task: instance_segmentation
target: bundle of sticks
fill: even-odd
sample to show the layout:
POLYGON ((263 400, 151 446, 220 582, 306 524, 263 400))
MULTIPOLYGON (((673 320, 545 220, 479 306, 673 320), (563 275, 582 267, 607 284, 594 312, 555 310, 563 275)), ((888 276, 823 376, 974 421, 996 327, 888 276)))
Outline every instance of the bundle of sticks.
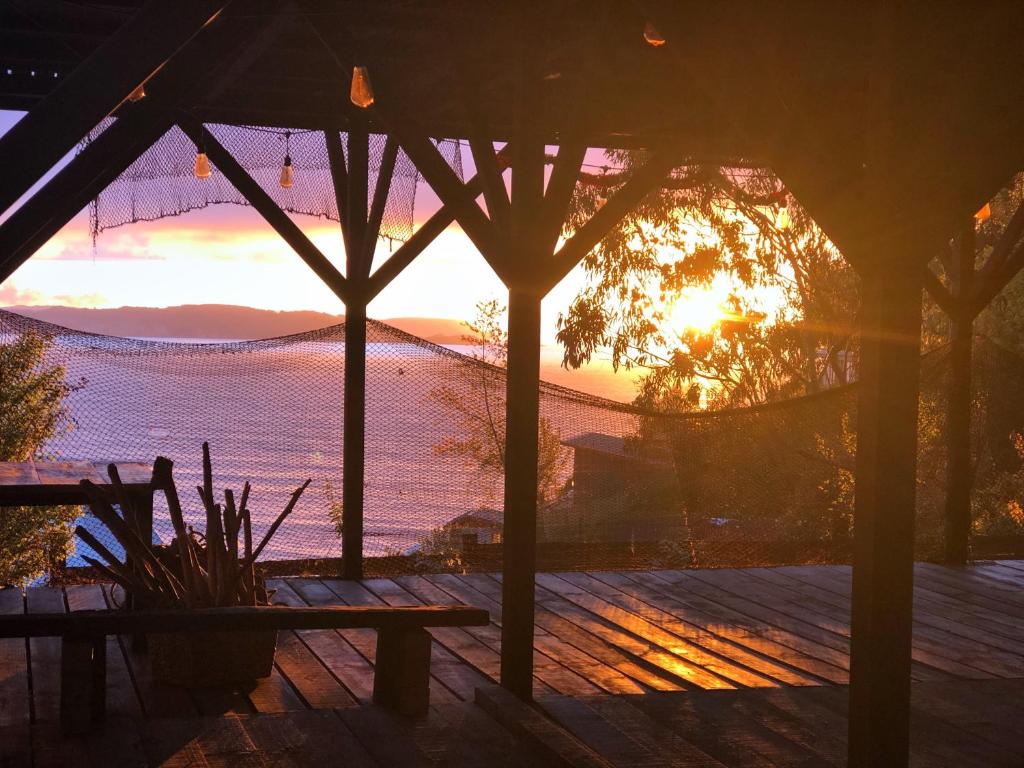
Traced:
POLYGON ((154 462, 152 487, 164 489, 175 536, 170 546, 154 545, 150 536, 143 534, 135 502, 122 483, 115 465, 109 465, 110 489, 102 488, 87 480, 82 481, 92 512, 124 550, 126 562, 122 562, 97 537, 81 526, 76 526, 76 535, 103 560, 85 554, 84 559, 98 571, 131 594, 136 603, 150 607, 220 607, 264 604, 267 597, 265 589, 256 576, 255 563, 283 522, 291 513, 311 481, 307 480, 292 493, 290 500, 254 548, 249 502, 250 484, 246 482, 237 503, 232 489, 225 489, 223 505, 215 501, 209 444, 203 443, 203 485, 196 487, 206 513, 206 531, 202 534, 186 524, 172 474, 173 462, 162 456, 154 462))

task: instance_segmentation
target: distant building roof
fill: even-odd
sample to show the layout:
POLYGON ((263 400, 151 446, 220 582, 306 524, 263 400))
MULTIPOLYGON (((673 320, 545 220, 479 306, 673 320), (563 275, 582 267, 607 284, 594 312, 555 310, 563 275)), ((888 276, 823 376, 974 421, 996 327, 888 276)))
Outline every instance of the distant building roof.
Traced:
POLYGON ((667 465, 671 463, 667 452, 659 451, 654 455, 646 454, 642 455, 633 450, 628 449, 626 439, 618 436, 592 432, 583 434, 563 441, 564 445, 577 449, 589 450, 611 456, 652 464, 667 465))

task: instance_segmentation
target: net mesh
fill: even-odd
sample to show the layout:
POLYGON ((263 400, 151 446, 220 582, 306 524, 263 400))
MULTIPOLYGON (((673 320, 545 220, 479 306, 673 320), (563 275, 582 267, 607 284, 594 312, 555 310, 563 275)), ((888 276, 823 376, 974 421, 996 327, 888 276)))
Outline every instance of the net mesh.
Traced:
MULTIPOLYGON (((141 221, 152 221, 220 204, 250 205, 211 162, 211 176, 201 180, 194 175, 197 146, 175 125, 99 194, 90 205, 90 226, 94 238, 106 230, 141 221)), ((285 212, 340 220, 324 134, 318 131, 212 124, 205 127, 285 212), (285 189, 280 184, 281 170, 287 153, 293 165, 293 186, 285 189)), ((413 163, 403 151, 399 149, 381 222, 380 237, 394 241, 405 241, 412 234, 416 191, 420 176, 413 163)), ((368 202, 370 206, 385 152, 386 136, 372 133, 369 138, 369 169, 368 202)), ((463 176, 460 144, 450 139, 435 142, 442 156, 461 180, 463 176)), ((111 124, 114 118, 108 118, 89 134, 82 144, 83 149, 111 124)), ((347 153, 347 136, 342 133, 342 145, 347 153)))
MULTIPOLYGON (((750 565, 848 560, 851 543, 856 384, 765 407, 711 413, 660 415, 545 383, 541 389, 539 567, 549 569, 750 565)), ((337 528, 342 479, 344 325, 269 340, 212 344, 170 343, 91 335, 0 311, 0 344, 30 332, 50 339, 45 365, 59 365, 74 387, 68 396, 70 423, 45 445, 45 458, 149 462, 158 454, 174 459, 177 484, 188 518, 200 523, 201 442, 210 441, 217 489, 253 482, 251 505, 257 535, 266 528, 298 484, 310 477, 313 485, 262 556, 286 569, 329 572, 342 550, 337 528)), ((370 320, 367 334, 365 546, 368 573, 495 568, 500 564, 502 484, 500 445, 504 427, 504 370, 370 320)), ((1022 450, 1014 436, 1024 429, 1024 413, 1015 394, 1024 374, 976 399, 976 533, 1024 533, 1020 511, 1022 450)), ((942 352, 924 357, 918 526, 920 554, 927 556, 939 543, 944 479, 941 415, 946 359, 942 352)), ((163 542, 173 535, 163 502, 158 496, 154 528, 163 542)))

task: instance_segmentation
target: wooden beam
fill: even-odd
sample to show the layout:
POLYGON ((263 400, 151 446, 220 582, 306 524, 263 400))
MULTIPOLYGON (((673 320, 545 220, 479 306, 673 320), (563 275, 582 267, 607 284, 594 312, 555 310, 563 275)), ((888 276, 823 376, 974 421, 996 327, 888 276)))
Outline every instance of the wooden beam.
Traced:
POLYGON ((665 178, 679 162, 679 155, 670 151, 658 151, 653 154, 644 165, 637 169, 623 186, 593 216, 562 245, 548 268, 547 281, 549 289, 555 285, 585 256, 600 242, 602 238, 628 214, 648 194, 661 185, 665 178))
POLYGON ((914 536, 922 285, 919 271, 899 246, 892 248, 862 267, 861 353, 858 400, 853 585, 852 600, 849 746, 851 766, 905 765, 908 748, 913 586, 914 536))
POLYGON ((90 637, 154 632, 163 633, 209 631, 236 631, 368 628, 396 630, 450 626, 485 626, 490 622, 487 610, 464 605, 397 607, 385 606, 323 606, 319 607, 257 606, 223 607, 191 609, 155 609, 132 611, 111 611, 107 610, 5 615, 0 616, 0 638, 23 638, 69 636, 90 637))
POLYGON ((968 561, 971 520, 971 495, 973 472, 971 453, 971 396, 973 329, 974 314, 968 298, 971 296, 976 252, 975 221, 970 217, 966 222, 957 240, 951 277, 957 311, 950 315, 950 376, 946 394, 946 409, 947 477, 944 513, 944 560, 950 565, 964 565, 968 561))
POLYGON ((957 302, 946 287, 942 283, 929 266, 925 265, 923 273, 923 277, 924 287, 936 303, 948 317, 954 317, 958 312, 957 302))
POLYGON ((366 364, 366 298, 361 294, 346 304, 345 325, 343 422, 342 553, 342 578, 355 580, 362 579, 364 531, 365 430, 366 364))
POLYGON ((369 136, 365 121, 354 120, 348 131, 347 204, 347 225, 344 229, 346 252, 346 273, 350 283, 361 282, 367 271, 365 267, 368 194, 369 136))
MULTIPOLYGON (((444 205, 416 230, 409 239, 398 248, 369 278, 367 289, 367 301, 370 301, 388 285, 427 247, 456 220, 454 210, 451 206, 444 205)), ((482 184, 478 174, 466 182, 466 188, 471 193, 479 193, 482 184)))
POLYGON ((560 146, 544 197, 543 236, 543 246, 546 252, 553 253, 557 247, 570 202, 575 191, 580 171, 587 149, 586 145, 580 142, 567 142, 560 146))
POLYGON ((261 215, 331 290, 344 302, 347 296, 347 281, 333 265, 279 206, 269 196, 205 127, 183 117, 178 124, 196 145, 204 147, 210 159, 226 178, 261 215))
POLYGON ((348 177, 345 157, 339 131, 335 129, 324 130, 325 141, 331 172, 333 187, 343 235, 347 229, 348 215, 348 177))
POLYGON ((470 147, 477 173, 480 178, 489 217, 500 232, 508 232, 510 203, 501 168, 491 140, 486 136, 488 135, 475 124, 469 139, 470 147))
POLYGON ((380 230, 390 191, 399 148, 397 141, 389 136, 386 141, 377 175, 372 203, 367 224, 364 263, 363 279, 368 278, 371 272, 377 243, 380 236, 380 230))
POLYGON ((1023 200, 1014 213, 992 251, 984 266, 978 271, 974 280, 970 301, 975 315, 981 312, 1002 290, 1024 266, 1024 211, 1023 200))
POLYGON ((0 283, 11 276, 14 272, 171 127, 169 118, 148 106, 144 109, 131 110, 111 126, 15 211, 0 227, 0 283))
POLYGON ((428 183, 444 204, 452 209, 459 224, 477 249, 500 277, 505 264, 504 252, 497 230, 477 204, 475 197, 458 178, 432 142, 411 119, 405 119, 379 101, 372 109, 379 120, 396 139, 428 183))
POLYGON ((151 76, 180 50, 205 26, 216 18, 227 4, 226 0, 197 0, 187 3, 168 3, 163 0, 149 0, 121 29, 64 79, 53 91, 37 104, 0 139, 0 166, 3 170, 4 181, 0 188, 0 212, 4 211, 25 193, 93 128, 124 101, 137 86, 151 76))

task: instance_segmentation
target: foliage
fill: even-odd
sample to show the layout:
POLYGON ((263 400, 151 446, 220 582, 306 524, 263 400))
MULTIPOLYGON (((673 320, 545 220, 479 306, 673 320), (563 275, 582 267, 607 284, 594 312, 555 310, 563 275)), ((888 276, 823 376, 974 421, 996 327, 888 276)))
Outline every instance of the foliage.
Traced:
MULTIPOLYGON (((433 447, 436 455, 462 457, 486 477, 504 475, 506 410, 503 369, 507 360, 507 334, 500 322, 506 309, 495 300, 477 303, 477 316, 473 322, 464 323, 469 332, 462 338, 474 348, 473 356, 479 363, 475 368, 476 377, 467 392, 448 386, 435 387, 430 397, 457 416, 459 432, 442 440, 433 447)), ((540 417, 538 434, 538 503, 543 504, 554 499, 560 489, 560 481, 567 459, 567 452, 556 429, 547 418, 540 417)))
MULTIPOLYGON (((558 338, 565 348, 564 365, 576 368, 588 361, 596 349, 608 346, 615 366, 643 368, 646 373, 639 399, 641 404, 689 410, 702 406, 750 405, 816 391, 824 380, 846 382, 858 304, 855 276, 822 231, 794 201, 779 209, 778 181, 768 170, 692 168, 680 184, 650 193, 584 260, 588 281, 559 320, 558 338), (723 320, 709 330, 672 327, 671 308, 688 290, 705 288, 725 278, 730 285, 723 320), (774 296, 777 307, 765 305, 764 296, 774 296)), ((566 227, 570 232, 580 227, 600 204, 597 193, 585 191, 575 196, 566 227)), ((609 159, 628 169, 643 161, 642 153, 609 151, 609 159)))
MULTIPOLYGON (((24 461, 39 457, 46 441, 71 426, 64 398, 74 388, 65 382, 65 370, 60 366, 48 365, 45 358, 52 341, 34 333, 24 333, 14 341, 0 346, 0 461, 24 461)), ((79 509, 70 505, 49 508, 33 507, 6 508, 0 511, 0 584, 25 584, 62 566, 72 550, 72 536, 70 525, 78 515, 79 509)))
POLYGON ((110 468, 112 499, 106 491, 86 480, 81 482, 88 495, 90 508, 126 553, 124 563, 86 529, 77 526, 76 533, 103 561, 84 554, 83 559, 146 606, 195 608, 262 604, 267 602, 266 590, 256 579, 254 567, 257 559, 285 519, 290 515, 310 480, 298 487, 258 544, 253 546, 250 511, 247 504, 251 486, 246 482, 236 506, 233 490, 225 489, 223 505, 216 503, 208 443, 203 443, 204 483, 198 490, 206 512, 206 532, 201 534, 186 525, 172 476, 172 461, 159 456, 154 464, 152 485, 165 489, 175 537, 169 545, 155 545, 141 533, 133 500, 121 484, 114 464, 110 468), (243 536, 243 550, 239 552, 239 534, 243 536), (114 508, 114 504, 124 512, 123 518, 114 508))

